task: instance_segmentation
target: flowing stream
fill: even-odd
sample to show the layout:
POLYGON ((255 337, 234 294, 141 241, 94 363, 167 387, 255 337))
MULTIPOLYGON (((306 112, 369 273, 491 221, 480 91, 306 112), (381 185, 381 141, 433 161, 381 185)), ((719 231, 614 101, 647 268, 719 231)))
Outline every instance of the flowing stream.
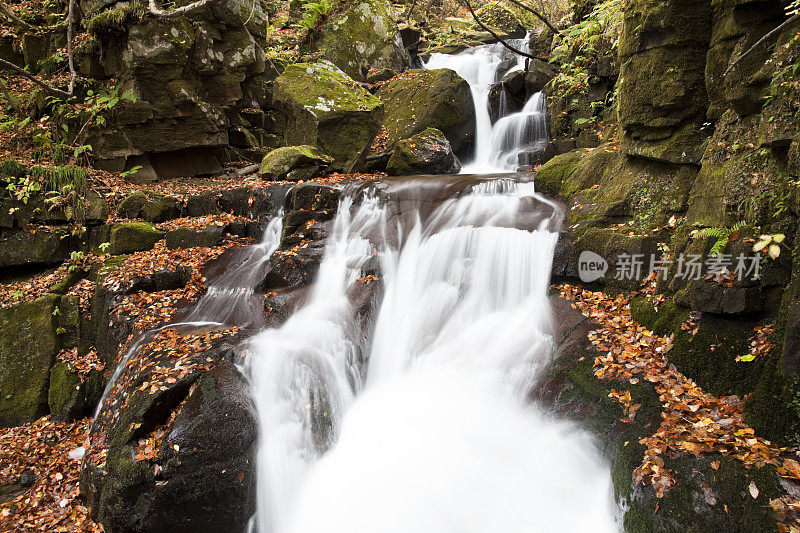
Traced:
POLYGON ((511 179, 451 178, 386 181, 344 191, 310 299, 278 329, 266 329, 249 341, 249 370, 262 428, 258 460, 258 508, 253 529, 261 533, 484 533, 617 531, 609 471, 589 437, 570 424, 555 419, 524 399, 549 361, 553 347, 548 291, 552 258, 563 213, 559 206, 534 193, 533 183, 517 183, 511 179), (364 274, 378 272, 368 320, 351 302, 353 293, 366 288, 364 274))
MULTIPOLYGON (((492 125, 488 104, 491 85, 510 73, 525 69, 525 58, 511 52, 497 43, 470 48, 457 54, 433 53, 423 67, 429 69, 447 68, 454 71, 469 83, 474 104, 476 124, 474 158, 462 166, 462 174, 487 174, 517 170, 520 166, 531 163, 526 156, 544 149, 548 141, 548 133, 546 119, 546 100, 543 93, 536 93, 530 97, 520 112, 507 114, 502 104, 500 110, 500 118, 492 125)), ((529 53, 529 38, 508 41, 513 47, 529 53)), ((504 92, 501 96, 501 104, 505 99, 504 92)))

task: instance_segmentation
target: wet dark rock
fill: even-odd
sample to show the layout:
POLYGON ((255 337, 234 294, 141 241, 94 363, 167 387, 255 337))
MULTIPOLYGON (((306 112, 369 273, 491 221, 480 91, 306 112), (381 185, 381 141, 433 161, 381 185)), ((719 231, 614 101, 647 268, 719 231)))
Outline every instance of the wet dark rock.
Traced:
POLYGON ((117 209, 118 215, 123 218, 128 218, 132 219, 139 218, 143 219, 149 222, 158 223, 177 218, 181 215, 177 199, 169 196, 151 191, 136 191, 124 199, 120 203, 117 209))
MULTIPOLYGON (((222 362, 206 374, 178 382, 164 393, 148 398, 137 396, 126 409, 118 430, 112 433, 105 478, 86 490, 97 499, 96 512, 107 529, 120 532, 199 531, 225 532, 245 530, 249 519, 255 510, 255 458, 258 429, 254 406, 244 378, 231 363, 222 362), (138 461, 134 459, 133 447, 137 439, 156 428, 175 409, 181 409, 152 460, 138 461), (131 432, 125 424, 138 419, 137 429, 131 432)), ((84 471, 84 479, 91 479, 90 472, 84 471)))
POLYGON ((528 71, 516 71, 508 74, 499 81, 491 86, 488 101, 490 118, 493 123, 502 116, 521 111, 525 104, 532 95, 543 90, 546 84, 555 77, 557 70, 552 66, 540 60, 532 60, 528 71))
POLYGON ((202 247, 210 247, 218 245, 222 238, 224 229, 224 226, 210 226, 203 229, 197 230, 184 227, 169 231, 166 235, 166 245, 168 249, 202 247))
POLYGON ((192 217, 198 217, 218 214, 221 212, 217 202, 217 193, 209 191, 200 194, 189 196, 186 201, 186 205, 184 211, 185 216, 192 217))
POLYGON ((256 187, 246 186, 229 189, 223 191, 218 203, 223 211, 241 217, 265 219, 274 215, 283 206, 287 193, 293 186, 284 184, 275 184, 263 187, 256 187))
POLYGON ((391 175, 444 174, 456 174, 461 170, 461 165, 446 137, 440 131, 433 128, 429 128, 424 131, 407 139, 397 142, 392 155, 387 162, 386 172, 391 175))

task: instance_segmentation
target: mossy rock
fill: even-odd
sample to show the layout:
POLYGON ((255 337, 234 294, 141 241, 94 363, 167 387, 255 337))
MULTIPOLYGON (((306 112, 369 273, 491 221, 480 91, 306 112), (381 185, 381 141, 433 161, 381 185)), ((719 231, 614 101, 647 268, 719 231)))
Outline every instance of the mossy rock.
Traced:
POLYGON ((149 222, 158 223, 177 218, 181 215, 177 199, 163 194, 150 191, 136 191, 124 199, 119 205, 117 209, 118 215, 122 217, 131 219, 140 218, 149 222))
POLYGON ((56 323, 54 312, 61 298, 56 295, 49 295, 30 302, 24 302, 8 308, 0 310, 0 427, 17 425, 32 421, 48 412, 47 400, 50 371, 60 344, 56 334, 56 323))
POLYGON ((115 223, 111 225, 110 234, 110 245, 107 252, 113 255, 120 255, 149 250, 153 248, 157 242, 164 238, 165 233, 156 229, 152 224, 145 222, 130 222, 126 223, 115 223))
POLYGON ((600 380, 594 375, 593 362, 598 352, 592 349, 586 335, 594 325, 570 317, 569 303, 555 298, 553 303, 558 325, 556 358, 534 396, 593 434, 601 451, 609 462, 616 501, 623 511, 622 522, 625 531, 638 533, 691 531, 697 533, 713 531, 773 532, 777 530, 775 516, 768 502, 782 493, 776 472, 772 466, 747 469, 740 461, 714 454, 697 457, 688 454, 672 458, 664 456, 665 467, 671 469, 677 483, 661 499, 657 498, 654 489, 647 485, 635 485, 632 478, 633 470, 641 464, 646 448, 638 441, 655 433, 661 422, 661 402, 649 382, 641 381, 635 385, 626 380, 600 380), (633 402, 641 405, 633 422, 622 422, 623 412, 618 402, 607 395, 612 388, 619 392, 630 392, 633 402), (751 481, 759 488, 758 498, 753 499, 748 491, 751 481), (720 461, 718 470, 711 466, 712 461, 720 461), (707 494, 715 499, 708 502, 707 494))
POLYGON ((459 153, 471 143, 475 127, 475 118, 473 101, 469 84, 454 71, 447 69, 436 69, 432 70, 414 69, 406 72, 382 86, 376 94, 386 105, 386 116, 383 124, 388 133, 388 143, 390 148, 398 141, 408 138, 429 128, 435 128, 441 131, 451 144, 454 152, 459 153))
POLYGON ((549 167, 544 166, 546 180, 551 169, 555 170, 564 162, 564 169, 555 174, 554 181, 564 175, 559 191, 562 196, 572 197, 577 208, 572 210, 572 219, 577 222, 601 225, 616 221, 632 221, 637 228, 646 230, 662 226, 674 214, 681 214, 686 211, 689 193, 698 169, 692 165, 676 165, 633 158, 603 145, 597 148, 580 152, 580 158, 570 159, 563 156, 549 167))
POLYGON ((56 362, 50 370, 50 379, 48 391, 48 404, 51 414, 55 419, 69 422, 90 414, 91 409, 96 405, 103 390, 102 374, 98 371, 92 371, 84 379, 80 374, 69 369, 67 365, 61 362, 56 362))
POLYGON ((547 194, 556 195, 563 194, 562 189, 567 180, 577 169, 582 158, 586 156, 589 152, 588 150, 572 150, 572 151, 556 156, 541 166, 536 172, 535 181, 536 190, 547 194))
POLYGON ((422 132, 407 139, 402 140, 395 144, 393 152, 388 161, 386 171, 390 175, 446 174, 457 174, 461 168, 460 162, 453 152, 450 144, 442 132, 434 128, 428 128, 422 132))
POLYGON ((41 227, 33 231, 22 229, 10 233, 7 237, 0 239, 0 268, 27 265, 48 265, 57 264, 67 259, 72 251, 80 247, 80 242, 75 238, 71 236, 68 229, 64 227, 41 227))
POLYGON ((186 201, 185 216, 192 217, 199 217, 209 215, 215 215, 221 213, 221 210, 217 202, 217 194, 211 191, 204 192, 194 195, 188 197, 186 201))
POLYGON ((315 63, 299 63, 287 66, 282 75, 275 80, 273 97, 277 106, 283 109, 286 116, 285 141, 287 145, 313 145, 332 158, 331 170, 351 172, 361 169, 367 152, 383 121, 383 103, 330 62, 323 61, 315 63))
POLYGON ((316 147, 308 145, 303 145, 299 146, 291 146, 279 148, 272 151, 263 158, 258 175, 263 179, 274 181, 285 180, 292 171, 304 166, 326 166, 333 162, 333 159, 325 154, 316 147))
POLYGON ((166 245, 168 249, 202 247, 212 247, 218 245, 222 238, 224 228, 221 226, 210 226, 200 230, 196 230, 189 228, 179 228, 169 231, 166 235, 166 245))
POLYGON ((344 11, 330 18, 319 31, 319 50, 325 58, 340 68, 354 79, 362 81, 366 79, 366 74, 370 69, 381 68, 389 68, 400 72, 409 64, 409 57, 403 45, 392 11, 392 4, 387 0, 361 0, 344 11))

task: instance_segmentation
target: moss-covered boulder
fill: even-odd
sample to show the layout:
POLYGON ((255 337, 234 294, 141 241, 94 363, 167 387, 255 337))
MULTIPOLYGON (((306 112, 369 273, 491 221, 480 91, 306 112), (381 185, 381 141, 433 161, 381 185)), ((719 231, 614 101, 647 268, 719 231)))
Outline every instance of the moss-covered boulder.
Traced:
POLYGON ((152 224, 144 222, 129 222, 125 223, 115 223, 111 225, 108 253, 115 255, 120 255, 149 250, 153 248, 158 241, 164 238, 164 232, 157 230, 152 224))
POLYGON ((167 248, 172 249, 180 248, 209 247, 216 246, 221 241, 223 234, 224 226, 210 226, 203 229, 197 230, 190 228, 183 227, 172 230, 167 233, 165 238, 167 248))
POLYGON ((547 375, 531 394, 534 398, 563 416, 573 420, 594 435, 599 449, 606 458, 611 469, 615 500, 622 510, 622 524, 624 531, 637 533, 690 531, 696 533, 718 531, 777 532, 776 518, 768 502, 782 493, 777 474, 772 466, 748 468, 739 460, 717 454, 664 456, 664 467, 670 469, 676 480, 675 485, 660 499, 650 485, 633 483, 633 472, 642 462, 646 448, 639 440, 652 435, 662 421, 659 397, 651 385, 643 380, 633 385, 629 380, 599 380, 594 373, 594 357, 599 355, 586 335, 596 326, 571 307, 569 302, 553 297, 551 301, 555 315, 557 351, 547 375), (621 421, 625 416, 619 403, 608 395, 612 388, 622 394, 629 392, 633 403, 641 405, 631 421, 621 421), (757 498, 753 498, 748 490, 751 482, 760 490, 757 498))
POLYGON ((58 305, 59 297, 55 295, 49 295, 33 301, 21 303, 15 306, 0 310, 0 427, 22 424, 34 420, 47 412, 49 376, 59 345, 59 341, 56 334, 56 321, 54 313, 58 305))
POLYGON ((383 85, 376 94, 386 104, 386 113, 384 125, 388 133, 388 140, 390 148, 398 141, 408 138, 429 128, 436 128, 443 133, 456 153, 461 153, 472 142, 475 128, 475 117, 473 101, 469 84, 454 71, 447 69, 421 70, 415 69, 407 72, 383 85))
POLYGON ((71 369, 62 362, 56 362, 50 370, 50 380, 48 390, 48 407, 53 418, 64 421, 71 421, 91 414, 91 410, 95 407, 103 391, 103 380, 101 372, 94 370, 85 375, 71 369))
POLYGON ((319 31, 317 47, 322 56, 336 65, 354 79, 364 81, 369 69, 388 68, 401 72, 409 62, 409 57, 405 49, 392 12, 392 4, 387 0, 361 0, 344 11, 330 18, 319 31))
POLYGON ((27 229, 12 230, 0 233, 0 268, 28 265, 50 265, 57 264, 68 258, 71 252, 80 246, 80 242, 70 234, 69 229, 63 226, 57 227, 38 227, 34 232, 27 229))
POLYGON ((365 155, 378 131, 383 120, 384 104, 332 63, 325 61, 316 63, 300 63, 289 65, 274 83, 274 103, 283 109, 286 117, 285 142, 289 145, 313 145, 332 158, 331 169, 346 172, 351 172, 360 169, 363 164, 365 155))
POLYGON ((395 144, 394 150, 387 164, 386 172, 391 175, 440 174, 457 174, 461 168, 460 162, 453 152, 449 142, 439 130, 433 128, 429 128, 424 131, 407 139, 402 140, 395 144))
POLYGON ((180 212, 178 200, 167 195, 147 190, 134 192, 121 201, 117 210, 119 216, 126 218, 140 218, 149 222, 158 223, 177 218, 180 216, 180 212))
POLYGON ((274 181, 285 180, 292 176, 296 176, 300 173, 294 171, 308 167, 306 171, 319 172, 333 162, 332 158, 323 153, 316 147, 307 145, 283 147, 273 150, 263 158, 259 172, 259 177, 266 180, 274 181))
POLYGON ((535 184, 537 191, 554 195, 562 194, 562 187, 568 179, 577 168, 582 158, 588 154, 590 150, 574 150, 557 156, 544 164, 537 170, 535 178, 535 184))
POLYGON ((221 211, 217 201, 217 196, 215 192, 207 191, 198 194, 189 196, 186 201, 185 212, 185 216, 192 217, 198 217, 219 214, 221 211))

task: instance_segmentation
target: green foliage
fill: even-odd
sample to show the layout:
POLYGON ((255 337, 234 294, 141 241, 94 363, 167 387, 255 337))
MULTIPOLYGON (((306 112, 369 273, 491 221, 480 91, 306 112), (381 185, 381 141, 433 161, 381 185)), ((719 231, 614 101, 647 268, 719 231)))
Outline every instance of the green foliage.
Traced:
POLYGON ((91 34, 99 36, 112 36, 116 33, 121 33, 125 31, 128 25, 141 21, 146 14, 145 5, 135 2, 129 6, 118 9, 113 9, 101 12, 92 16, 86 24, 87 31, 91 34))
POLYGON ((306 0, 302 3, 303 13, 300 23, 304 28, 309 29, 316 27, 325 17, 330 11, 334 4, 334 0, 306 0))
POLYGON ((607 0, 598 4, 584 20, 564 30, 564 36, 553 51, 551 62, 561 63, 561 71, 551 83, 551 95, 563 97, 575 94, 579 94, 588 89, 589 67, 603 57, 616 57, 623 17, 623 0, 607 0))
POLYGON ((698 231, 694 236, 704 238, 714 238, 715 240, 710 251, 710 255, 720 255, 730 241, 737 239, 741 230, 745 227, 745 221, 739 221, 730 228, 722 228, 718 227, 704 228, 698 231))

